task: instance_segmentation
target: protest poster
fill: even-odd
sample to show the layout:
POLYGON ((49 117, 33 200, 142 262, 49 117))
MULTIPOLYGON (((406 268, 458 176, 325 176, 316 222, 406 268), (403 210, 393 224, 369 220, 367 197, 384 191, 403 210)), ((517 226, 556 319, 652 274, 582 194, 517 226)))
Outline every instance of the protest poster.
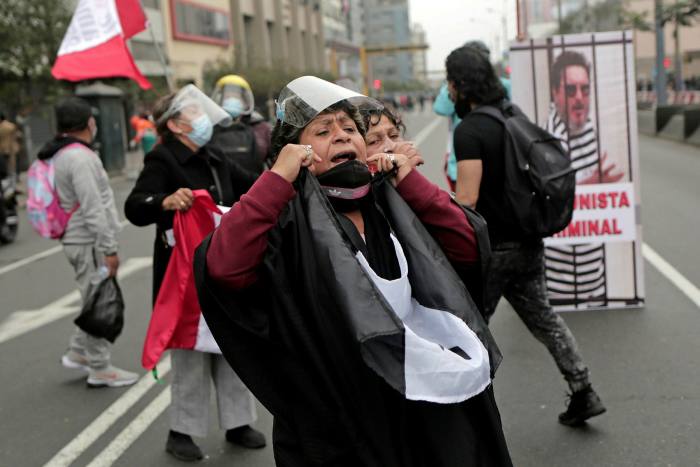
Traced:
POLYGON ((532 120, 560 139, 576 170, 576 194, 574 215, 571 223, 561 232, 545 240, 547 289, 551 303, 559 311, 590 309, 608 309, 644 306, 644 295, 641 223, 639 212, 640 195, 633 34, 628 31, 565 35, 514 43, 510 49, 513 100, 532 120))

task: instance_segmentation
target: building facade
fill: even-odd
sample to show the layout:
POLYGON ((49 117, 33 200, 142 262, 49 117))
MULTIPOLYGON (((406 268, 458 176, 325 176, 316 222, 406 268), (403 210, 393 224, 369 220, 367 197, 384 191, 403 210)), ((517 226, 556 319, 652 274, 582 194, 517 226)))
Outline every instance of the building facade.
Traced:
POLYGON ((190 82, 202 87, 204 78, 203 73, 205 67, 220 60, 230 60, 233 55, 234 46, 231 19, 230 0, 159 0, 164 20, 165 50, 173 74, 174 82, 178 87, 190 82))
MULTIPOLYGON (((408 0, 364 0, 365 23, 364 36, 365 43, 368 48, 379 47, 409 45, 412 41, 412 33, 409 20, 409 9, 408 0)), ((369 74, 370 81, 377 79, 403 83, 413 80, 414 75, 413 68, 413 52, 406 51, 369 56, 369 74)))
POLYGON ((150 23, 150 29, 141 33, 130 40, 130 47, 137 65, 144 75, 151 77, 164 76, 167 71, 176 87, 191 82, 203 87, 205 67, 220 61, 234 63, 242 68, 247 67, 271 68, 280 67, 289 70, 327 70, 327 60, 324 46, 323 25, 320 0, 143 0, 142 4, 150 23))
POLYGON ((327 70, 325 54, 321 6, 321 0, 230 0, 233 23, 233 37, 236 45, 235 62, 243 67, 257 67, 270 68, 280 66, 286 69, 299 70, 327 70))
POLYGON ((361 0, 323 0, 322 4, 323 16, 323 27, 325 42, 327 62, 329 66, 329 71, 339 79, 344 86, 358 90, 362 90, 362 69, 360 59, 360 50, 363 45, 363 5, 361 0))
MULTIPOLYGON (((414 80, 422 83, 428 83, 427 54, 426 50, 419 50, 414 52, 412 57, 413 77, 414 80)), ((424 44, 427 42, 426 38, 426 34, 422 26, 416 23, 412 28, 412 44, 424 44)))
POLYGON ((136 64, 140 71, 147 77, 159 77, 166 78, 167 74, 173 75, 173 70, 168 64, 167 56, 165 52, 166 33, 165 17, 161 8, 161 3, 168 0, 142 0, 142 4, 149 23, 149 28, 133 37, 129 42, 129 47, 136 64))

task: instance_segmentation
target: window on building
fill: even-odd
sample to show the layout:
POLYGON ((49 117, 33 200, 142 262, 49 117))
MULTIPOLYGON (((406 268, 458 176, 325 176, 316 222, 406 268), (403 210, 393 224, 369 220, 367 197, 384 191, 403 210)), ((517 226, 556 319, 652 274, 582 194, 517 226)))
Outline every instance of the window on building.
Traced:
POLYGON ((230 44, 230 23, 229 14, 225 11, 214 9, 210 7, 193 3, 189 0, 171 0, 171 10, 173 15, 174 35, 176 39, 197 41, 225 45, 230 44))
POLYGON ((142 0, 143 7, 146 8, 150 8, 158 10, 160 9, 160 1, 158 0, 142 0))

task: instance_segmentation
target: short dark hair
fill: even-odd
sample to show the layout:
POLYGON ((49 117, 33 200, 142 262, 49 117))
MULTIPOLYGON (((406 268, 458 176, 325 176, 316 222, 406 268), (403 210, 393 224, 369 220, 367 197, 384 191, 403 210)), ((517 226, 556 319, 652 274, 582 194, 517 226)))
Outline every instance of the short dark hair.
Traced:
MULTIPOLYGON (((300 136, 305 127, 297 127, 284 122, 278 119, 271 133, 271 142, 273 159, 275 159, 285 145, 290 144, 298 144, 300 136)), ((363 117, 358 109, 346 101, 342 101, 328 107, 318 114, 319 115, 344 111, 355 123, 360 134, 364 137, 366 133, 366 129, 363 117)))
POLYGON ((464 99, 471 103, 482 105, 498 103, 506 97, 505 89, 496 75, 495 71, 488 58, 480 49, 472 46, 463 46, 452 51, 448 56, 446 60, 447 79, 452 82, 459 93, 460 99, 464 99))
POLYGON ((392 105, 385 102, 382 110, 378 112, 372 112, 367 114, 364 124, 367 131, 373 126, 377 125, 381 121, 381 117, 385 116, 400 132, 402 136, 405 132, 406 128, 404 123, 400 114, 392 105))
POLYGON ((590 65, 582 53, 571 51, 564 51, 556 58, 551 68, 550 75, 550 87, 553 89, 557 89, 560 87, 562 76, 568 66, 580 66, 585 69, 590 80, 590 65))
POLYGON ((176 94, 175 91, 158 99, 153 108, 153 117, 156 124, 156 130, 161 139, 172 135, 171 130, 167 127, 167 122, 171 119, 178 117, 180 113, 177 112, 165 119, 161 121, 161 117, 168 111, 176 94))
POLYGON ((90 117, 93 116, 92 109, 88 102, 78 97, 68 97, 59 103, 55 108, 57 129, 59 133, 69 133, 81 131, 87 128, 90 117))

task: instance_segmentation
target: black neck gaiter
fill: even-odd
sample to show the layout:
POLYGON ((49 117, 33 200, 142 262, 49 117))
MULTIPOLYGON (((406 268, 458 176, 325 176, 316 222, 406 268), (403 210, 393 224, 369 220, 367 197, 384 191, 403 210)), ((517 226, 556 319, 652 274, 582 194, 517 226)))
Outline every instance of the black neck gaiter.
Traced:
POLYGON ((323 191, 326 195, 334 209, 338 212, 349 212, 359 209, 361 199, 365 197, 370 191, 371 174, 366 164, 356 160, 351 160, 342 163, 334 167, 317 177, 323 191))

